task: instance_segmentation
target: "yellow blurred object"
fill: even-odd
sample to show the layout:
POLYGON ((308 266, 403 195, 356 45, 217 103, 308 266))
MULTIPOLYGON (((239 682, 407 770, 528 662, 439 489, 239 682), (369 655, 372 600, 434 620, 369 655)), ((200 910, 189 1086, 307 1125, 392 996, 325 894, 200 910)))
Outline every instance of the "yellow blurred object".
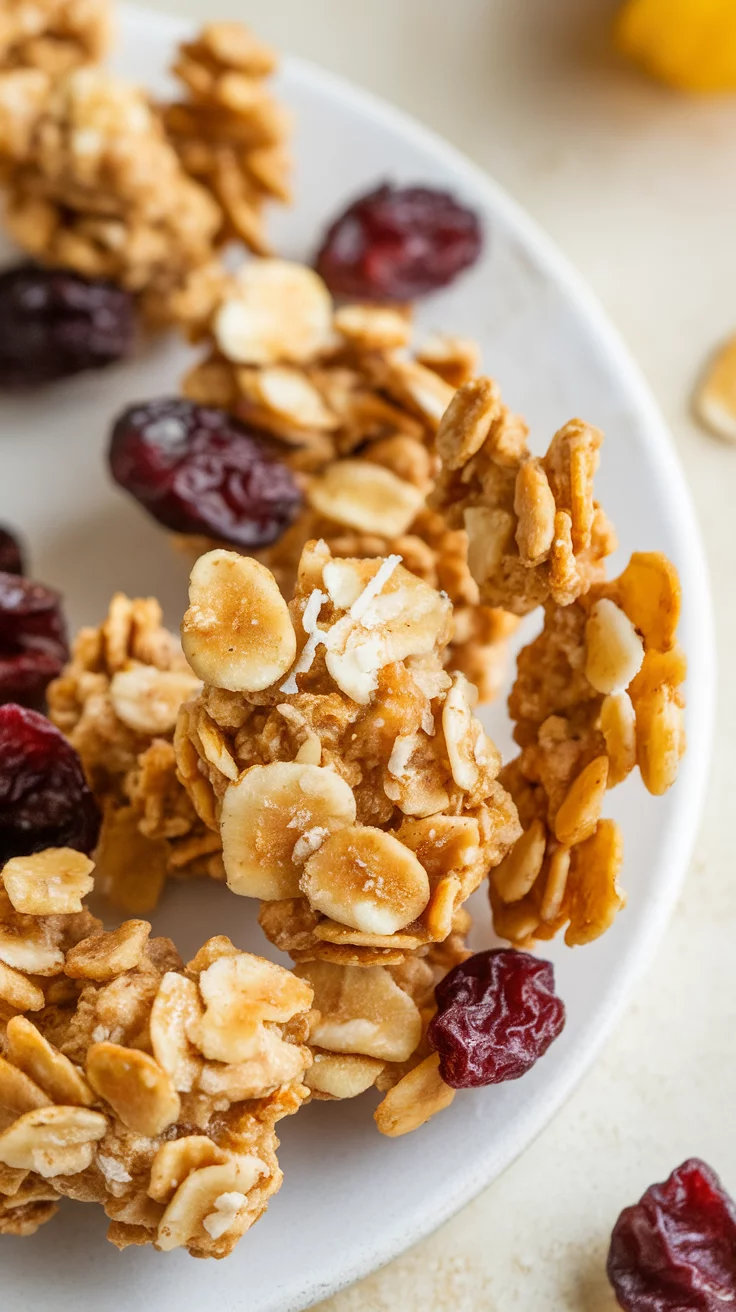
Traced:
POLYGON ((736 0, 627 0, 616 22, 615 37, 619 49, 644 67, 650 74, 675 87, 689 91, 712 92, 736 90, 736 0))

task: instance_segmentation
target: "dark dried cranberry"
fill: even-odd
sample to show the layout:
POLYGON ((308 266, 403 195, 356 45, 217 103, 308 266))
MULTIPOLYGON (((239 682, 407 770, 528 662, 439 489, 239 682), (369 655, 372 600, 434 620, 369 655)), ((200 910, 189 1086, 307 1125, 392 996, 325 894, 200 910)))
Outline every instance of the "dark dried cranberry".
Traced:
POLYGON ((429 1044, 440 1054, 440 1073, 446 1083, 456 1088, 477 1087, 517 1078, 526 1073, 544 1053, 563 1028, 565 1021, 565 1004, 554 994, 554 966, 527 953, 511 949, 483 951, 454 967, 437 986, 435 992, 438 1010, 428 1029, 429 1044))
POLYGON ((0 386, 8 388, 29 387, 61 379, 85 370, 100 368, 129 354, 134 340, 135 318, 134 301, 128 293, 108 282, 88 280, 68 271, 50 270, 27 264, 6 270, 0 274, 0 386))
POLYGON ((361 300, 378 301, 411 301, 453 281, 458 274, 476 262, 482 250, 483 236, 478 215, 459 203, 450 193, 426 187, 395 187, 385 184, 356 201, 330 226, 316 260, 316 268, 333 294, 361 300))
POLYGON ((167 398, 130 406, 118 417, 112 432, 109 459, 113 477, 164 526, 179 533, 208 535, 247 549, 265 546, 275 541, 295 517, 301 506, 301 493, 289 468, 279 459, 289 448, 276 440, 253 431, 221 409, 199 406, 188 400, 167 398))
POLYGON ((38 705, 50 680, 58 676, 69 654, 60 596, 53 590, 10 573, 0 573, 0 701, 14 701, 29 705, 38 705))
POLYGON ((677 1168, 665 1182, 650 1186, 638 1203, 623 1210, 613 1231, 606 1269, 620 1306, 628 1312, 718 1312, 736 1305, 736 1205, 723 1188, 717 1174, 705 1163, 693 1157, 677 1168))
POLYGON ((24 560, 22 548, 17 538, 9 529, 0 527, 0 573, 4 573, 20 575, 24 575, 24 560))
POLYGON ((66 846, 90 854, 99 836, 100 817, 96 802, 87 785, 78 755, 62 733, 41 714, 14 704, 0 705, 0 866, 13 856, 25 855, 54 846, 66 846))

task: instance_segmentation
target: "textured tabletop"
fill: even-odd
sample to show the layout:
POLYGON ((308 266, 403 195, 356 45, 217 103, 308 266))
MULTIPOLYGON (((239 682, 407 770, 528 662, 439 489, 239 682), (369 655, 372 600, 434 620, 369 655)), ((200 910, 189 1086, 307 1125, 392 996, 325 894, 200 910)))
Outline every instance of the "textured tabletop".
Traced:
MULTIPOLYGON (((700 433, 688 414, 693 379, 712 345, 736 327, 736 99, 688 100, 646 82, 619 62, 606 46, 613 0, 370 0, 370 5, 334 0, 216 0, 217 16, 241 16, 278 47, 309 58, 388 98, 436 129, 494 175, 544 226, 591 284, 648 377, 675 437, 703 525, 713 579, 722 675, 717 742, 706 809, 690 876, 664 942, 601 1059, 558 1117, 502 1178, 432 1238, 366 1281, 322 1305, 320 1312, 612 1312, 615 1305, 603 1275, 608 1236, 619 1210, 690 1154, 705 1156, 736 1192, 736 1137, 733 1132, 736 1047, 732 1041, 736 992, 733 765, 730 745, 736 724, 736 685, 729 666, 736 638, 736 591, 732 579, 736 451, 700 433)), ((158 0, 157 7, 197 18, 213 15, 211 0, 158 0)))

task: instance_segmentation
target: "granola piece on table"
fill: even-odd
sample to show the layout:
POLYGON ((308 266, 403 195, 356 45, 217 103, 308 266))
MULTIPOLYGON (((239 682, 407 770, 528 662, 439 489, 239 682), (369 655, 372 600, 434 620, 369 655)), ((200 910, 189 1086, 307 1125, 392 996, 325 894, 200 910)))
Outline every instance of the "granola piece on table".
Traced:
POLYGON ((149 1243, 163 1251, 185 1246, 193 1256, 226 1257, 281 1185, 275 1125, 282 1117, 297 1111, 309 1093, 302 1080, 312 1060, 306 1041, 313 989, 282 967, 237 949, 226 937, 211 938, 185 967, 169 939, 152 939, 146 921, 128 921, 108 933, 80 905, 80 854, 52 850, 8 862, 3 870, 0 903, 0 1233, 28 1234, 52 1215, 59 1196, 101 1204, 111 1221, 108 1236, 118 1247, 149 1243), (35 913, 24 911, 29 886, 36 889, 35 913), (51 864, 58 874, 53 886, 44 877, 51 864))
MULTIPOLYGON (((435 336, 409 353, 412 332, 410 314, 402 308, 365 305, 333 306, 328 290, 313 270, 279 259, 248 263, 223 289, 215 312, 203 330, 208 354, 185 377, 183 391, 193 401, 230 410, 253 429, 272 433, 290 445, 290 463, 305 482, 305 509, 279 541, 259 557, 276 574, 285 597, 291 597, 302 549, 311 538, 324 538, 335 556, 401 555, 406 567, 436 588, 445 589, 454 607, 454 635, 446 650, 447 667, 464 671, 485 702, 497 694, 505 671, 506 639, 517 622, 507 611, 483 604, 467 563, 467 537, 463 527, 450 527, 444 516, 426 507, 438 470, 434 436, 457 385, 470 377, 478 362, 477 346, 465 339, 435 336)), ((216 544, 197 539, 194 545, 199 551, 216 544)))
POLYGON ((99 63, 110 45, 111 25, 111 0, 4 0, 0 17, 0 69, 28 68, 37 69, 52 76, 59 76, 77 66, 99 63))
POLYGON ((313 542, 303 551, 294 602, 288 608, 271 573, 255 560, 216 549, 195 564, 182 635, 188 661, 206 685, 200 696, 181 709, 175 741, 179 773, 202 820, 221 836, 226 877, 233 892, 262 900, 261 923, 269 939, 299 962, 318 960, 341 964, 400 965, 412 952, 449 938, 464 903, 520 835, 515 807, 497 779, 501 759, 473 713, 474 691, 462 674, 447 675, 441 657, 450 635, 451 607, 447 598, 410 573, 398 560, 333 558, 325 542, 313 542))
POLYGON ((98 628, 82 628, 75 641, 72 658, 60 677, 48 689, 49 716, 77 750, 104 817, 97 857, 98 883, 114 903, 130 913, 148 912, 155 907, 167 876, 206 874, 222 878, 218 841, 200 820, 176 776, 173 736, 180 705, 199 691, 201 685, 186 662, 178 638, 163 627, 160 607, 152 598, 132 600, 119 593, 112 600, 106 621, 98 628))

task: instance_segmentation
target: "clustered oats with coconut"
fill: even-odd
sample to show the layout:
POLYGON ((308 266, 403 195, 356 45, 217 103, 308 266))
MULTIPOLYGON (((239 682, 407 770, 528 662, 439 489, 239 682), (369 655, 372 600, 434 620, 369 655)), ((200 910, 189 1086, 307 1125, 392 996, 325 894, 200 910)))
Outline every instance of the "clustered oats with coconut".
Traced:
MULTIPOLYGON (((615 580, 605 574, 616 536, 593 492, 603 434, 576 418, 559 429, 540 458, 530 453, 526 423, 507 409, 473 342, 447 334, 412 343, 411 306, 337 300, 312 268, 268 256, 261 206, 266 197, 288 200, 287 116, 266 87, 275 56, 237 24, 213 24, 181 48, 174 69, 186 93, 163 106, 97 67, 109 15, 100 0, 17 1, 0 23, 0 163, 10 232, 34 259, 134 292, 150 324, 175 323, 202 351, 175 401, 132 407, 118 425, 113 473, 195 557, 180 641, 165 629, 157 601, 116 594, 100 627, 80 630, 64 669, 47 687, 47 712, 0 705, 0 754, 16 763, 16 801, 0 801, 0 1234, 30 1235, 66 1197, 103 1205, 112 1243, 225 1257, 281 1184, 275 1123, 311 1099, 339 1100, 378 1090, 377 1129, 391 1137, 419 1128, 464 1089, 520 1076, 540 1058, 565 1024, 551 966, 529 950, 560 933, 571 947, 596 940, 624 905, 622 832, 604 813, 607 791, 636 769, 654 796, 672 786, 682 754, 685 660, 676 638, 681 596, 675 568, 658 552, 635 553, 615 580), (257 899, 264 937, 293 960, 290 970, 212 937, 187 964, 145 921, 170 877, 224 879, 235 897, 257 899), (542 629, 519 653, 509 706, 518 753, 504 764, 476 712, 501 690, 509 634, 534 611, 542 629), (471 953, 469 898, 487 885, 496 936, 510 946, 471 953), (84 905, 93 885, 130 918, 107 932, 84 905), (233 273, 219 260, 222 247, 237 242, 257 253, 233 273)), ((0 541, 0 605, 19 627, 15 677, 25 660, 44 687, 66 653, 55 594, 27 581, 7 533, 0 541), (42 592, 57 661, 39 674, 38 629, 23 629, 42 592)), ((432 191, 411 189, 414 223, 425 222, 432 191)), ((361 222, 373 203, 402 205, 388 186, 365 199, 361 222)), ((463 244, 462 209, 445 196, 463 244)))

